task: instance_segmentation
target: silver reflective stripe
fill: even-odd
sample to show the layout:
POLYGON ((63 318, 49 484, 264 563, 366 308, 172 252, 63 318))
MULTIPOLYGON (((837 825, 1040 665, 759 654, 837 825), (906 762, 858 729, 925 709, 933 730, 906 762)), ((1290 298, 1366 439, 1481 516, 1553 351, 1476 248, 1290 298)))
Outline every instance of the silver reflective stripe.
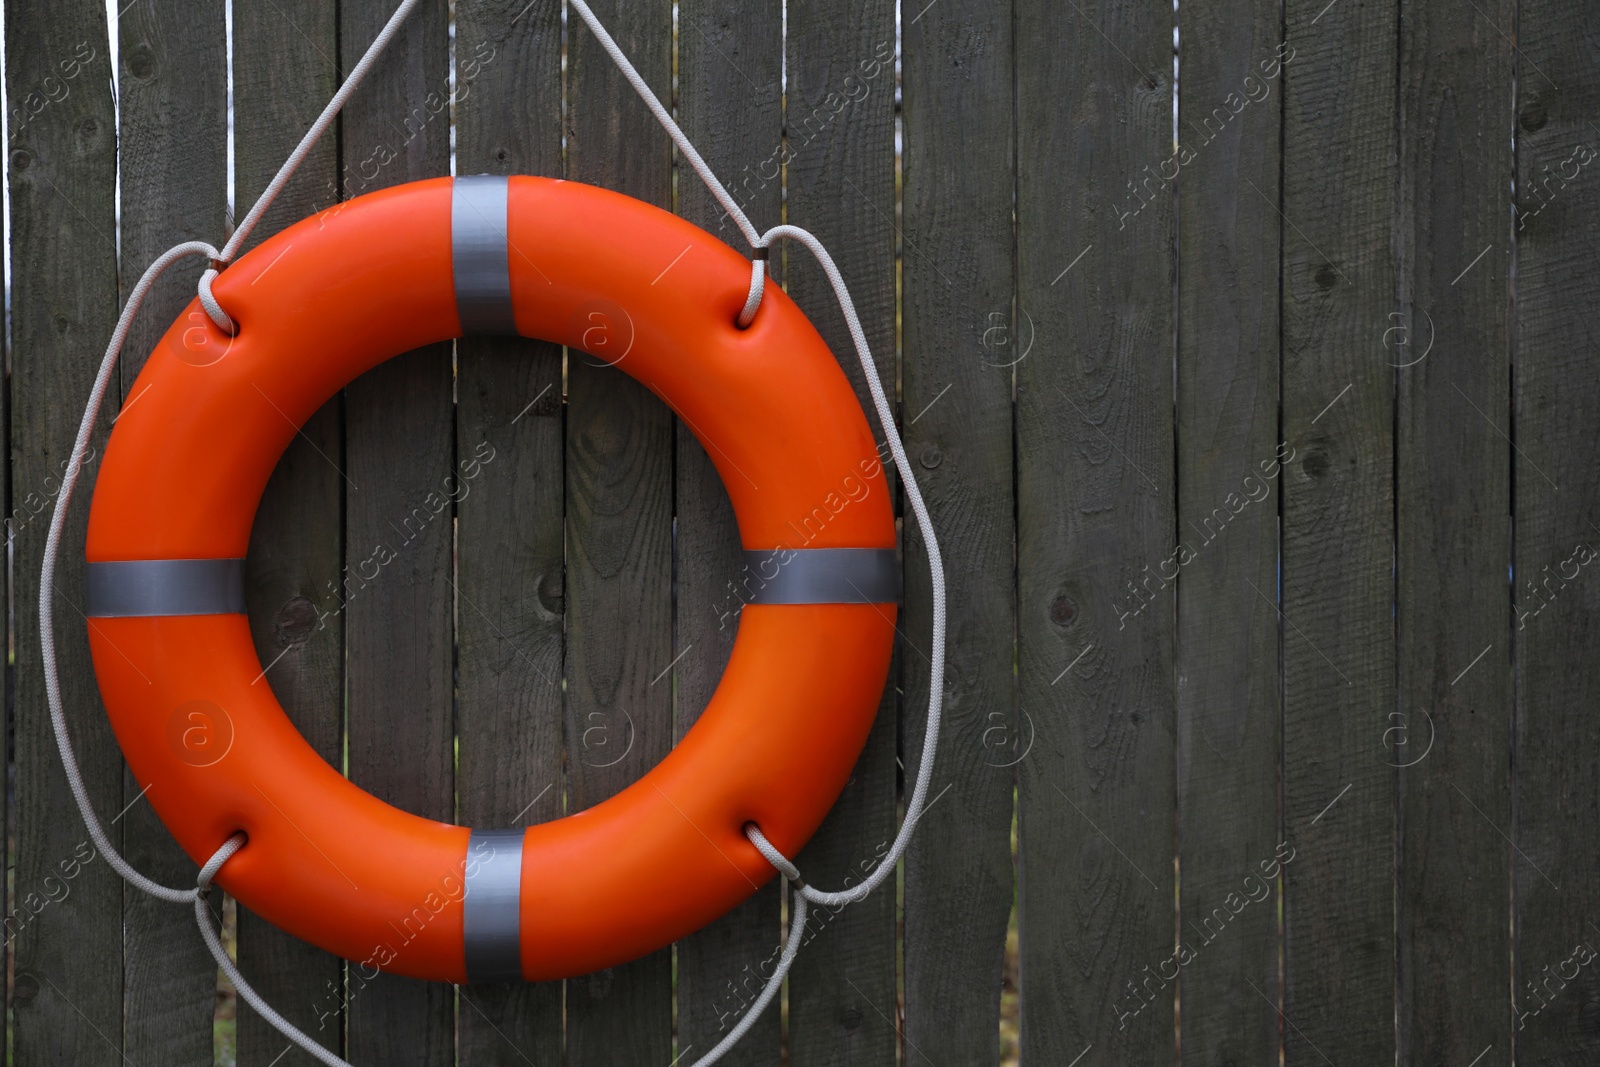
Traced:
POLYGON ((508 178, 488 175, 458 177, 453 181, 451 222, 452 258, 455 295, 463 334, 516 334, 509 278, 507 224, 508 178))
POLYGON ((795 550, 786 549, 745 551, 746 587, 752 595, 748 602, 757 604, 893 603, 899 599, 899 568, 894 549, 849 548, 795 550))
POLYGON ((518 981, 522 980, 520 924, 520 896, 524 829, 471 831, 465 869, 464 928, 465 961, 468 979, 473 983, 518 981))
POLYGON ((87 566, 87 615, 93 617, 178 616, 244 613, 243 558, 89 562, 87 566))

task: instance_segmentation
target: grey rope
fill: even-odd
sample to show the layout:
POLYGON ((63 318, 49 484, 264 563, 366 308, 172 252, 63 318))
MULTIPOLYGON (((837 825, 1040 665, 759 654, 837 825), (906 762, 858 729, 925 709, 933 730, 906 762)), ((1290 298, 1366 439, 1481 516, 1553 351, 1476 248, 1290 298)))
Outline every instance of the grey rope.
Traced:
POLYGON ((173 262, 197 254, 216 260, 219 252, 207 242, 189 241, 173 247, 152 262, 134 286, 114 328, 83 415, 51 517, 41 566, 39 611, 41 650, 52 728, 71 793, 95 845, 111 867, 132 886, 159 899, 176 903, 192 902, 201 936, 243 999, 286 1036, 330 1067, 350 1067, 288 1023, 247 984, 227 954, 210 922, 206 897, 218 869, 246 843, 243 833, 232 835, 201 868, 195 888, 177 889, 158 884, 132 867, 113 846, 91 804, 72 745, 61 695, 53 621, 54 585, 67 513, 105 394, 132 323, 155 282, 173 262))
POLYGON ((217 250, 207 242, 191 241, 177 245, 157 258, 145 271, 131 293, 115 327, 92 388, 51 518, 40 575, 40 641, 50 716, 63 768, 77 807, 99 852, 118 874, 138 890, 168 902, 193 904, 201 936, 241 997, 288 1038, 330 1067, 351 1067, 292 1026, 249 986, 223 947, 209 920, 206 896, 218 869, 246 843, 243 833, 232 835, 201 868, 195 888, 175 889, 156 883, 132 867, 113 847, 91 805, 71 743, 60 688, 53 620, 54 586, 66 516, 102 402, 130 327, 153 284, 171 264, 192 254, 217 259, 217 250))
MULTIPOLYGON (((621 71, 706 187, 733 219, 752 247, 759 250, 767 247, 767 243, 688 138, 584 0, 568 0, 569 6, 579 14, 607 54, 621 71)), ((736 321, 740 328, 748 327, 760 305, 764 289, 765 259, 757 258, 752 261, 751 283, 747 300, 736 321)), ((708 1064, 713 1061, 707 1059, 699 1062, 708 1064)))
POLYGON ((913 789, 900 830, 883 859, 861 883, 844 891, 826 892, 803 883, 793 863, 781 854, 754 823, 746 827, 746 834, 773 866, 790 878, 799 894, 816 905, 835 907, 863 899, 891 875, 905 851, 925 807, 939 737, 945 660, 947 599, 942 558, 933 526, 894 421, 893 411, 872 358, 862 325, 842 276, 823 243, 807 230, 790 225, 777 225, 763 235, 763 244, 775 238, 791 238, 806 246, 822 266, 840 306, 859 357, 872 401, 926 547, 931 578, 932 624, 929 693, 924 742, 913 789))
POLYGON ((189 255, 217 256, 216 249, 206 242, 190 241, 174 246, 151 263, 133 289, 115 327, 92 388, 91 395, 77 433, 50 522, 41 566, 39 611, 42 660, 52 726, 69 787, 97 848, 118 874, 140 891, 170 902, 185 903, 196 897, 195 889, 173 889, 154 882, 130 866, 113 847, 94 813, 71 745, 60 687, 53 625, 54 583, 67 512, 100 408, 131 324, 154 282, 173 263, 189 255))
POLYGON ((207 899, 212 879, 225 862, 245 845, 248 836, 241 832, 233 835, 221 846, 200 871, 194 905, 197 922, 202 938, 221 969, 233 984, 237 992, 249 1003, 277 1030, 319 1061, 332 1067, 351 1067, 347 1062, 318 1044, 274 1009, 251 987, 227 952, 211 922, 207 899))
POLYGON ((807 905, 803 896, 792 896, 792 914, 790 928, 777 965, 755 1000, 729 1033, 703 1057, 689 1067, 708 1067, 718 1061, 744 1037, 775 997, 800 948, 807 917, 807 905))
MULTIPOLYGON (((72 795, 97 847, 117 873, 139 890, 169 902, 192 902, 201 936, 242 999, 295 1044, 329 1067, 352 1067, 301 1032, 256 993, 227 954, 208 916, 207 895, 216 872, 247 842, 243 832, 231 836, 201 868, 195 889, 175 889, 160 885, 135 870, 113 848, 93 810, 71 744, 60 690, 53 626, 53 587, 67 510, 109 381, 132 323, 155 281, 173 262, 190 255, 205 255, 212 263, 200 278, 198 298, 211 320, 231 336, 237 328, 211 292, 219 267, 232 261, 254 227, 370 69, 418 0, 403 0, 220 252, 203 241, 184 242, 163 253, 144 272, 120 314, 95 381, 54 506, 41 569, 40 598, 41 649, 53 730, 72 795)), ((904 853, 924 809, 939 735, 943 686, 947 604, 943 567, 937 540, 859 318, 842 275, 821 241, 803 228, 783 224, 760 234, 583 0, 569 0, 697 174, 758 252, 780 237, 801 242, 817 257, 838 301, 863 370, 876 413, 925 544, 932 581, 932 648, 927 723, 920 763, 904 821, 882 863, 858 886, 837 893, 806 886, 797 869, 752 822, 744 832, 765 858, 793 884, 792 921, 778 964, 755 1001, 725 1038, 691 1067, 709 1067, 737 1044, 776 996, 799 950, 809 903, 835 908, 864 898, 890 876, 904 853)), ((749 294, 737 322, 742 329, 752 321, 764 294, 766 259, 760 254, 753 259, 749 294)))
POLYGON ((219 272, 218 263, 225 265, 232 262, 261 218, 334 120, 348 99, 358 87, 419 0, 403 0, 343 82, 236 229, 220 253, 213 256, 213 264, 200 276, 198 297, 204 309, 215 325, 231 336, 236 333, 236 326, 213 295, 212 284, 219 272))

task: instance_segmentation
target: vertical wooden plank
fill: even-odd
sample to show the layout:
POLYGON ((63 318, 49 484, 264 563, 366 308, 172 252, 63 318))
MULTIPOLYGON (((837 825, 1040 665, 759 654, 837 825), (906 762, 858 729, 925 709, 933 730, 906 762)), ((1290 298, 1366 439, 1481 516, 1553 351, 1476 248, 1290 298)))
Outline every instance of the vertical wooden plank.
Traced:
MULTIPOLYGON (((891 390, 895 380, 894 69, 896 30, 893 5, 879 0, 853 4, 830 0, 789 7, 787 29, 786 169, 788 221, 811 230, 828 246, 851 291, 880 374, 891 390)), ((840 911, 817 909, 809 924, 809 940, 790 973, 789 1050, 793 1067, 827 1064, 892 1062, 898 1042, 896 979, 896 894, 886 889, 840 911)), ((852 778, 827 820, 796 861, 809 882, 829 889, 859 882, 880 860, 896 830, 896 747, 898 662, 927 666, 920 652, 899 652, 875 724, 852 778)), ((858 361, 825 276, 807 251, 791 247, 787 254, 789 292, 815 323, 864 400, 867 396, 858 361)), ((867 416, 881 442, 875 416, 867 416)))
MULTIPOLYGON (((686 133, 759 229, 780 220, 782 120, 782 12, 780 4, 749 5, 733 0, 681 0, 678 10, 678 118, 686 133)), ((739 536, 727 494, 705 451, 685 424, 675 423, 675 740, 692 726, 715 690, 729 657, 738 617, 726 614, 725 593, 743 567, 739 536)), ((688 1064, 709 1050, 736 1024, 759 991, 779 947, 781 885, 775 882, 720 920, 677 943, 677 1054, 688 1064)), ((680 213, 743 252, 747 242, 691 169, 679 170, 678 205, 680 213)), ((771 1007, 722 1063, 752 1067, 778 1062, 781 1039, 780 1011, 771 1007)))
POLYGON ((1512 826, 1511 764, 1507 752, 1511 723, 1510 614, 1504 609, 1510 546, 1509 343, 1511 241, 1506 210, 1506 176, 1511 170, 1513 47, 1497 28, 1514 26, 1513 3, 1483 3, 1470 19, 1445 3, 1404 1, 1401 10, 1398 262, 1399 314, 1412 334, 1387 357, 1396 367, 1397 700, 1386 736, 1385 760, 1397 766, 1397 946, 1399 1064, 1509 1062, 1513 1025, 1502 986, 1513 965, 1508 917, 1512 858, 1504 835, 1512 826))
MULTIPOLYGON (((252 633, 268 684, 301 734, 333 767, 343 769, 345 619, 340 584, 343 559, 344 447, 340 398, 335 398, 308 421, 283 455, 268 485, 255 518, 247 560, 246 589, 252 633)), ((272 5, 236 4, 233 11, 233 70, 236 212, 244 215, 339 85, 337 7, 314 0, 276 0, 272 5)), ((275 928, 241 907, 238 916, 238 962, 253 987, 293 1023, 333 1051, 343 1050, 344 989, 342 961, 275 928)), ((338 138, 330 132, 316 147, 255 230, 252 244, 317 211, 333 207, 338 198, 338 138)), ((239 1004, 238 1061, 241 1067, 269 1067, 290 1043, 246 1005, 239 1004)))
MULTIPOLYGON (((569 810, 580 811, 618 792, 664 756, 672 744, 672 691, 664 675, 672 661, 671 565, 673 420, 665 406, 632 378, 589 355, 572 350, 569 354, 566 442, 567 630, 567 738, 576 739, 568 754, 569 810)), ((588 30, 574 18, 569 37, 568 176, 670 207, 670 143, 588 30)), ((665 949, 640 960, 567 982, 567 1055, 569 1064, 668 1063, 671 1055, 671 952, 665 949)), ((591 6, 655 92, 664 99, 670 93, 671 7, 664 2, 628 5, 610 0, 591 6)))
MULTIPOLYGON (((564 581, 562 352, 559 344, 511 339, 466 338, 459 341, 457 451, 465 491, 458 500, 457 583, 459 784, 457 822, 484 829, 547 821, 563 814, 562 670, 564 581)), ((462 0, 456 8, 457 173, 561 175, 561 8, 557 4, 527 6, 526 0, 462 0)), ((463 1064, 560 1063, 562 1054, 562 984, 553 982, 461 988, 458 1015, 458 1054, 463 1064)))
POLYGON ((1600 34, 1600 10, 1571 0, 1528 0, 1520 5, 1517 70, 1516 321, 1513 451, 1515 562, 1512 602, 1516 655, 1515 776, 1515 970, 1512 994, 1517 1063, 1561 1066, 1594 1063, 1600 1055, 1596 1007, 1600 1002, 1600 885, 1590 844, 1600 832, 1600 773, 1593 710, 1600 695, 1594 652, 1600 640, 1600 581, 1596 581, 1600 484, 1593 462, 1600 373, 1595 363, 1597 267, 1593 236, 1600 231, 1600 130, 1600 59, 1592 45, 1600 34))
POLYGON ((1393 371, 1382 341, 1395 300, 1392 233, 1397 175, 1395 157, 1396 9, 1393 3, 1327 6, 1324 0, 1296 0, 1286 8, 1286 38, 1295 56, 1284 72, 1285 116, 1282 192, 1262 190, 1287 219, 1283 243, 1283 434, 1295 452, 1282 477, 1281 634, 1284 680, 1283 798, 1289 861, 1284 866, 1285 979, 1282 1032, 1288 1067, 1325 1062, 1374 1063, 1394 1058, 1394 774, 1381 743, 1395 705, 1393 490, 1393 371))
MULTIPOLYGON (((1197 1063, 1275 1063, 1281 1027, 1274 1002, 1278 983, 1277 846, 1281 840, 1278 795, 1280 712, 1278 684, 1277 546, 1282 458, 1278 435, 1280 218, 1267 196, 1276 196, 1280 161, 1283 57, 1279 3, 1237 0, 1182 8, 1177 150, 1137 176, 1175 181, 1179 206, 1179 281, 1177 397, 1178 522, 1175 541, 1151 569, 1161 582, 1177 577, 1177 669, 1180 904, 1178 944, 1139 964, 1181 987, 1183 1056, 1197 1063)), ((1129 228, 1143 225, 1143 211, 1127 219, 1129 228)))
MULTIPOLYGON (((1013 67, 1011 5, 948 0, 904 11, 904 232, 902 245, 905 441, 940 540, 951 611, 941 746, 934 773, 933 804, 906 859, 904 901, 905 1062, 998 1063, 997 1034, 1007 925, 1015 892, 1010 840, 1016 762, 1028 757, 1027 738, 1017 730, 1015 679, 1012 381, 1015 361, 1023 356, 1013 331, 1013 67)), ((905 530, 904 762, 908 779, 919 768, 930 664, 914 650, 931 648, 931 590, 924 542, 908 513, 905 530)), ((864 82, 862 93, 887 93, 888 81, 864 82)))
MULTIPOLYGON (((17 531, 25 524, 24 515, 14 497, 13 454, 10 447, 11 395, 9 379, 6 388, 0 390, 0 423, 7 444, 0 468, 0 490, 6 503, 4 530, 7 546, 12 548, 17 531)), ((9 610, 4 628, 8 651, 4 668, 7 778, 9 782, 15 782, 12 766, 16 754, 13 745, 17 691, 16 667, 14 654, 19 631, 14 611, 9 610)), ((6 827, 5 845, 6 869, 14 870, 15 835, 11 828, 11 787, 0 792, 0 826, 6 827)), ((16 920, 3 926, 3 947, 0 951, 0 959, 12 974, 16 920)), ((0 915, 11 918, 17 899, 11 884, 0 884, 0 915)), ((8 114, 0 114, 0 127, 7 131, 7 164, 21 120, 8 114)), ((0 338, 8 379, 12 353, 8 306, 5 332, 0 338)), ((12 235, 10 227, 0 227, 0 255, 5 256, 8 269, 11 263, 12 235)), ((8 604, 14 605, 17 592, 15 571, 8 565, 4 583, 8 604)), ((12 1012, 7 1010, 0 1024, 0 1041, 10 1042, 12 1012)), ((9 47, 8 43, 0 41, 0 47, 9 47)), ((6 1007, 12 1006, 9 993, 6 1007)))
MULTIPOLYGON (((121 229, 122 278, 129 288, 151 261, 180 240, 201 239, 220 247, 226 237, 227 179, 227 58, 223 0, 183 3, 174 0, 147 0, 119 16, 122 220, 121 229)), ((124 895, 124 1053, 129 1061, 210 1067, 213 1059, 212 1023, 216 1005, 217 965, 195 932, 192 914, 128 888, 124 895)), ((127 770, 124 781, 123 854, 136 868, 165 885, 192 883, 198 869, 177 846, 141 795, 145 787, 127 770)), ((138 401, 129 391, 151 348, 192 298, 204 262, 192 259, 171 272, 148 301, 122 355, 120 393, 124 404, 138 401)))
POLYGON ((1018 365, 1018 584, 1021 704, 1039 734, 1032 755, 1020 765, 1019 808, 1022 1059, 1031 1064, 1082 1056, 1082 1065, 1165 1062, 1173 1057, 1173 989, 1144 971, 1172 951, 1174 831, 1173 592, 1154 577, 1174 538, 1173 399, 1173 189, 1152 181, 1139 200, 1129 187, 1171 154, 1171 13, 1161 6, 1107 0, 1079 5, 1064 43, 1056 7, 1031 1, 1018 6, 1019 307, 1036 324, 1037 340, 1032 356, 1018 365))
MULTIPOLYGON (((38 573, 54 501, 98 363, 116 318, 118 300, 114 205, 117 147, 105 5, 95 0, 57 4, 9 4, 6 12, 7 144, 11 207, 11 462, 14 501, 27 521, 14 523, 17 846, 13 892, 20 928, 13 931, 13 1054, 20 1063, 92 1067, 122 1063, 122 882, 91 846, 61 771, 48 715, 39 650, 38 573)), ((122 761, 94 684, 86 637, 82 559, 87 508, 79 505, 68 522, 55 593, 56 637, 63 700, 88 793, 102 819, 110 820, 122 806, 122 761)), ((106 430, 117 405, 112 400, 102 413, 95 454, 102 453, 106 430)))
MULTIPOLYGON (((345 389, 347 506, 344 599, 347 641, 348 758, 350 779, 381 799, 422 817, 455 820, 453 692, 453 504, 460 487, 456 469, 451 344, 439 344, 398 355, 345 389)), ((341 133, 345 196, 449 172, 449 49, 447 4, 428 2, 412 13, 344 112, 341 133)), ((347 1014, 347 1048, 352 1061, 423 1065, 452 1062, 454 1043, 454 991, 449 986, 386 975, 369 980, 352 967, 347 1014)), ((340 5, 340 54, 347 63, 360 56, 394 9, 390 0, 348 0, 340 5)))

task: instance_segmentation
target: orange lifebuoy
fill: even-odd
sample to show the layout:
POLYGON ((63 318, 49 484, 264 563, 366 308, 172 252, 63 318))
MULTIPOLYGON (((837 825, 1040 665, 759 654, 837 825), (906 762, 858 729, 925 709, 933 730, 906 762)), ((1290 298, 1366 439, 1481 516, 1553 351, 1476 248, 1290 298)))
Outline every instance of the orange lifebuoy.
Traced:
POLYGON ((90 645, 103 698, 128 764, 166 827, 198 863, 241 830, 249 843, 226 863, 217 883, 271 923, 347 959, 402 975, 448 981, 560 978, 642 956, 702 926, 743 900, 774 872, 742 830, 752 821, 788 856, 804 845, 840 792, 867 737, 888 671, 896 602, 893 515, 872 435, 846 379, 805 315, 780 291, 770 288, 749 328, 735 325, 749 289, 749 261, 686 221, 624 196, 567 181, 481 177, 422 181, 361 197, 285 230, 227 268, 214 292, 238 327, 230 338, 192 303, 152 352, 109 439, 94 495, 87 542, 90 645), (321 759, 291 725, 263 677, 244 613, 241 570, 255 510, 277 459, 304 421, 349 381, 395 353, 476 332, 517 333, 592 351, 650 387, 691 427, 724 479, 746 552, 748 593, 726 674, 703 714, 677 747, 637 783, 590 810, 524 829, 471 830, 406 814, 364 792, 321 759), (615 352, 585 334, 599 324, 629 344, 615 352))

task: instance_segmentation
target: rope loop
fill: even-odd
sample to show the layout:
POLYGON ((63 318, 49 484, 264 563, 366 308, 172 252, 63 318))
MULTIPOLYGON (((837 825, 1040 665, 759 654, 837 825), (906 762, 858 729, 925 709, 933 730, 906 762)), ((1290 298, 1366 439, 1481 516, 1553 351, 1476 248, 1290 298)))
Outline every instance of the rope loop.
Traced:
POLYGON ((402 0, 394 12, 303 137, 230 237, 221 252, 213 252, 210 267, 202 274, 198 286, 198 297, 207 315, 216 326, 230 336, 237 335, 237 326, 215 298, 211 286, 219 272, 235 259, 257 224, 322 136, 331 125, 347 100, 359 86, 419 0, 402 0))
POLYGON ((202 895, 208 893, 213 879, 225 862, 243 848, 248 841, 248 835, 241 830, 230 836, 217 850, 200 870, 197 878, 198 890, 202 895))
POLYGON ((758 246, 757 250, 760 254, 753 258, 751 263, 752 271, 749 293, 745 304, 735 322, 739 329, 746 329, 751 324, 763 298, 767 259, 765 246, 758 246))
POLYGON ((207 315, 215 325, 230 337, 238 335, 237 325, 221 306, 212 291, 212 284, 220 272, 217 259, 213 259, 209 268, 202 273, 198 285, 198 298, 207 315))
POLYGON ((863 374, 910 508, 924 540, 931 577, 932 637, 927 725, 912 794, 907 803, 904 820, 886 855, 860 884, 838 892, 820 891, 801 882, 798 869, 772 845, 754 823, 746 826, 746 835, 769 862, 796 885, 800 896, 818 906, 837 907, 863 899, 891 875, 909 843, 925 807, 940 732, 946 637, 947 599, 942 557, 928 512, 896 425, 893 410, 881 381, 860 319, 840 270, 821 241, 805 229, 783 223, 768 230, 756 243, 768 247, 774 239, 789 238, 805 246, 815 257, 829 281, 859 357, 863 374))

